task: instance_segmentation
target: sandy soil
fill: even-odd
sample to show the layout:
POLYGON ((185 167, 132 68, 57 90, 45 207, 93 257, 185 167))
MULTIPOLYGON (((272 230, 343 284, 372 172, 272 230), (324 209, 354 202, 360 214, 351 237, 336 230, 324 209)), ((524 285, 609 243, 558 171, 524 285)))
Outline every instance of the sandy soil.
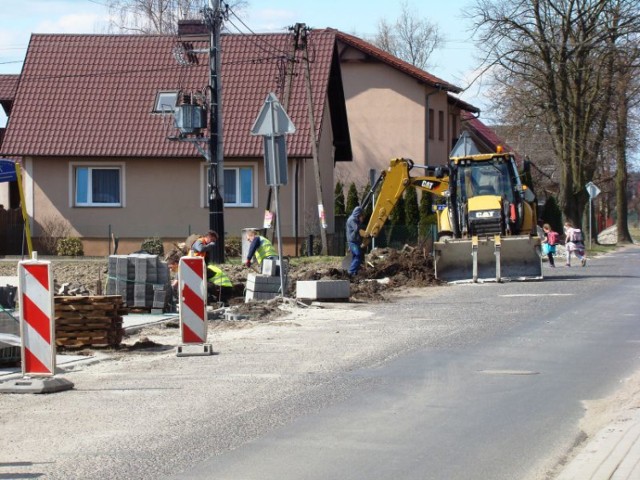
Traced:
MULTIPOLYGON (((292 259, 289 274, 288 296, 295 297, 295 285, 297 280, 314 280, 333 279, 350 280, 350 290, 353 301, 385 301, 388 294, 400 288, 413 287, 422 287, 441 284, 435 277, 433 261, 424 249, 419 247, 406 247, 402 251, 391 249, 377 249, 367 255, 365 264, 357 276, 351 279, 342 268, 340 258, 330 257, 324 262, 297 262, 292 259)), ((62 259, 52 258, 52 264, 56 293, 62 284, 69 284, 70 288, 77 290, 79 294, 96 295, 100 288, 106 288, 107 266, 107 259, 62 259)), ((234 284, 234 297, 229 301, 230 305, 244 304, 244 287, 248 274, 257 272, 243 265, 224 264, 222 268, 234 284)), ((17 260, 2 260, 0 264, 0 276, 16 276, 17 260)))

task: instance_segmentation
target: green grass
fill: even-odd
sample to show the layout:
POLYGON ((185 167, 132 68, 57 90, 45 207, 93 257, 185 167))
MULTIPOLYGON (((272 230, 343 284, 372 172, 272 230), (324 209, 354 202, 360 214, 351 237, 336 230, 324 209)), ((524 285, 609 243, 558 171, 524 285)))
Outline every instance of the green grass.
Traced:
POLYGON ((290 260, 291 265, 294 266, 314 264, 320 264, 327 265, 337 263, 335 264, 340 264, 343 257, 333 256, 316 256, 308 257, 291 257, 290 260))
POLYGON ((589 248, 587 243, 587 253, 590 255, 596 255, 603 254, 615 251, 619 248, 617 245, 600 245, 593 242, 589 248))

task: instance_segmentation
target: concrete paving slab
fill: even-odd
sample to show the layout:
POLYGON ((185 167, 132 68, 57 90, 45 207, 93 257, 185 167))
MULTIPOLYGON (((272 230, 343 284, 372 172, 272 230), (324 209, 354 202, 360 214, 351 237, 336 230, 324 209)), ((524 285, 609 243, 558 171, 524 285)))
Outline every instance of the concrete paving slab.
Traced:
POLYGON ((127 334, 135 333, 144 327, 154 325, 160 324, 179 319, 179 314, 175 313, 165 313, 161 314, 129 314, 123 316, 123 328, 127 334))
POLYGON ((585 479, 598 480, 634 480, 640 478, 640 411, 635 411, 619 419, 602 429, 564 469, 556 478, 556 480, 581 480, 585 479))
POLYGON ((345 300, 349 298, 350 294, 350 286, 348 280, 321 280, 319 281, 297 281, 296 286, 296 297, 301 299, 318 300, 345 300))

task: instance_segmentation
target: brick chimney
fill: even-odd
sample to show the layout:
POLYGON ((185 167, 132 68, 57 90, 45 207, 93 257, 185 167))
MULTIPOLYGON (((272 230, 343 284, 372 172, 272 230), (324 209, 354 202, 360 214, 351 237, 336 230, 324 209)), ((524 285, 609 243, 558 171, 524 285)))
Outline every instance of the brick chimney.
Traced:
POLYGON ((210 36, 210 33, 206 24, 205 25, 201 19, 186 19, 178 21, 178 35, 182 41, 188 41, 209 40, 210 36))

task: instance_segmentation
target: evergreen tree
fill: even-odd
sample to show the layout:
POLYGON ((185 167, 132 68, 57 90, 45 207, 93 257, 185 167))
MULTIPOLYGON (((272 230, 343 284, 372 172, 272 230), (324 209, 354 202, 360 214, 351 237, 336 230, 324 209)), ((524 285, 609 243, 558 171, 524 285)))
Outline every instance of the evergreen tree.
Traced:
POLYGON ((334 192, 334 215, 345 215, 345 205, 344 186, 339 180, 336 184, 334 192))
POLYGON ((402 226, 406 225, 406 202, 404 196, 401 196, 398 201, 395 207, 391 213, 389 220, 391 224, 395 226, 398 225, 402 225, 402 226))
POLYGON ((387 221, 388 227, 386 235, 387 241, 387 246, 392 247, 396 244, 406 242, 406 216, 405 214, 406 210, 404 197, 401 196, 398 201, 395 207, 392 211, 387 221))
MULTIPOLYGON (((368 205, 363 205, 364 209, 364 216, 366 222, 370 218, 373 211, 373 199, 369 201, 368 205)), ((361 196, 362 200, 364 200, 368 192, 370 191, 371 187, 370 183, 368 182, 363 191, 361 196)))
POLYGON ((355 207, 359 205, 359 201, 358 192, 355 183, 352 182, 349 187, 347 195, 347 204, 346 206, 347 210, 346 214, 349 215, 352 213, 355 207))
POLYGON ((420 219, 420 214, 416 189, 412 187, 406 191, 405 198, 405 215, 408 237, 407 241, 416 242, 418 235, 418 227, 420 219))
POLYGON ((422 192, 419 209, 420 216, 419 225, 419 237, 426 238, 431 234, 431 225, 436 223, 436 216, 432 210, 433 202, 433 196, 426 192, 422 192))

